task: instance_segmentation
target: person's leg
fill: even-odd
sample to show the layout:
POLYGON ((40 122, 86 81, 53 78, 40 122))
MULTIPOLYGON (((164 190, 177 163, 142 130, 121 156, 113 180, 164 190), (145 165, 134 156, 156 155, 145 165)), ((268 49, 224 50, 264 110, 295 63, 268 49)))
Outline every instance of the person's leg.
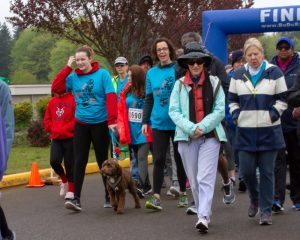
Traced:
POLYGON ((285 149, 282 149, 278 151, 278 152, 275 163, 275 190, 274 201, 273 210, 277 212, 276 210, 280 211, 282 206, 283 206, 285 200, 286 186, 286 156, 285 149))
POLYGON ((300 150, 300 146, 298 145, 299 139, 297 135, 297 132, 298 131, 294 130, 290 132, 286 134, 285 133, 287 148, 288 154, 287 158, 289 159, 290 182, 290 187, 291 191, 290 193, 291 199, 294 204, 295 205, 297 210, 300 210, 300 150))
MULTIPOLYGON (((102 122, 104 123, 94 124, 91 128, 91 134, 93 146, 95 151, 96 159, 99 169, 103 168, 102 167, 103 162, 108 159, 109 136, 109 132, 107 122, 102 122)), ((109 195, 106 186, 106 178, 102 177, 104 186, 105 188, 105 196, 106 202, 109 202, 109 195)))
POLYGON ((259 197, 258 194, 258 184, 256 174, 257 161, 256 156, 256 152, 239 151, 240 167, 241 174, 243 175, 244 180, 247 187, 249 196, 251 203, 255 205, 256 206, 258 206, 259 197))
POLYGON ((131 174, 134 180, 136 180, 138 183, 139 179, 138 168, 138 163, 137 156, 134 151, 131 144, 127 147, 129 148, 129 153, 131 169, 129 170, 131 170, 131 174))
POLYGON ((66 172, 66 176, 68 181, 68 192, 74 192, 74 180, 73 176, 74 166, 74 151, 73 138, 69 138, 69 139, 64 140, 64 163, 66 172))
POLYGON ((88 160, 89 153, 91 141, 91 134, 90 125, 85 125, 77 123, 75 123, 74 136, 74 161, 75 159, 74 166, 74 197, 79 199, 81 195, 81 192, 85 174, 85 170, 88 160))
POLYGON ((148 157, 149 147, 150 149, 149 143, 143 143, 145 144, 140 144, 136 147, 138 148, 136 154, 138 162, 138 169, 139 177, 141 181, 143 189, 145 189, 148 175, 148 157))
POLYGON ((173 141, 175 140, 174 139, 175 131, 170 131, 173 142, 174 158, 176 163, 177 175, 178 180, 180 189, 181 194, 182 193, 186 192, 186 179, 187 179, 185 171, 183 165, 180 155, 178 151, 178 143, 173 141))
POLYGON ((154 162, 153 171, 153 184, 154 190, 153 188, 154 194, 160 195, 161 187, 163 182, 164 174, 164 168, 166 156, 166 153, 169 143, 170 136, 168 131, 163 131, 154 129, 152 130, 153 138, 153 157, 154 162))
POLYGON ((63 146, 63 142, 60 140, 52 140, 51 144, 50 153, 50 164, 56 174, 61 177, 63 183, 66 183, 67 181, 67 180, 64 169, 63 170, 62 164, 64 153, 63 146))
POLYGON ((261 213, 266 213, 271 214, 274 197, 274 170, 276 158, 278 151, 264 151, 258 152, 257 157, 258 165, 260 173, 259 194, 259 205, 261 213))
POLYGON ((0 226, 1 234, 2 238, 0 239, 5 238, 10 239, 13 233, 12 232, 8 227, 7 221, 3 210, 0 204, 0 226))

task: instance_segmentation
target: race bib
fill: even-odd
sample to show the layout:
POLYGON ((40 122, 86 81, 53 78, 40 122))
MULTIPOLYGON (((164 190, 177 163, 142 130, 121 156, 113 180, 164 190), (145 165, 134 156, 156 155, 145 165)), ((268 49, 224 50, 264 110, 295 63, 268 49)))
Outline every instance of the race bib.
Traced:
POLYGON ((135 122, 140 123, 142 122, 143 110, 144 109, 140 109, 130 108, 128 110, 129 117, 129 121, 131 122, 135 122))

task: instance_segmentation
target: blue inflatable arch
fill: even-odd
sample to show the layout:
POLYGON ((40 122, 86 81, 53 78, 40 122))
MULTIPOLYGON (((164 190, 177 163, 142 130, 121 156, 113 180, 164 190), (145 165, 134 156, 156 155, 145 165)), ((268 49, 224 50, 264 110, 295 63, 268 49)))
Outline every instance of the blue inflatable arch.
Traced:
POLYGON ((222 60, 225 64, 227 61, 227 35, 230 34, 256 33, 265 32, 271 32, 294 31, 300 30, 300 5, 298 6, 278 7, 255 9, 222 10, 204 11, 202 17, 202 33, 203 41, 207 49, 222 60))

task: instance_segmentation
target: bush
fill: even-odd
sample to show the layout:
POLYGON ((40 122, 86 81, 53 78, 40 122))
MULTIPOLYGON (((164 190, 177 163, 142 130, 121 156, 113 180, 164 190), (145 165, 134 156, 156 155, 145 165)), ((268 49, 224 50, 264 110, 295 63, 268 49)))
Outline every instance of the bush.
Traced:
POLYGON ((51 97, 52 96, 47 96, 42 98, 38 101, 37 101, 36 105, 36 109, 40 120, 42 121, 43 120, 47 105, 51 97))
POLYGON ((27 138, 31 145, 35 147, 47 147, 50 143, 50 138, 48 134, 49 133, 46 133, 44 129, 43 122, 41 121, 32 121, 30 124, 30 125, 27 132, 27 138))
POLYGON ((33 115, 33 108, 31 103, 29 102, 22 102, 15 104, 14 108, 15 122, 16 128, 22 128, 27 127, 31 120, 33 115))

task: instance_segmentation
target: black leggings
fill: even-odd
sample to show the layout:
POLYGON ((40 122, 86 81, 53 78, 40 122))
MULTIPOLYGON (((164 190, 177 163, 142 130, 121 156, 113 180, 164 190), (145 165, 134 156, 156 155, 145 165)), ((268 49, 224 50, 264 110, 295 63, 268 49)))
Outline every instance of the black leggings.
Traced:
POLYGON ((8 227, 5 215, 3 210, 1 206, 0 207, 0 226, 1 234, 2 238, 0 239, 5 238, 7 238, 11 236, 12 234, 11 230, 8 227))
POLYGON ((64 159, 64 165, 66 170, 66 177, 68 181, 69 182, 73 182, 73 171, 74 155, 73 142, 73 138, 67 138, 69 139, 59 140, 52 140, 51 146, 50 157, 50 164, 53 169, 57 175, 58 174, 60 176, 65 175, 65 173, 64 169, 61 164, 64 159))
POLYGON ((168 148, 169 143, 171 138, 173 142, 174 152, 174 157, 176 164, 177 170, 177 174, 181 193, 186 191, 186 175, 180 155, 178 152, 178 143, 174 141, 175 130, 162 130, 152 129, 153 139, 153 157, 154 161, 153 174, 153 178, 154 194, 160 194, 161 188, 163 182, 164 174, 164 168, 166 160, 166 155, 168 148))
MULTIPOLYGON (((84 179, 86 166, 87 165, 90 147, 92 141, 95 152, 97 162, 100 170, 103 162, 108 158, 109 134, 107 122, 100 123, 96 124, 80 124, 76 122, 75 124, 74 137, 74 153, 75 157, 74 170, 74 196, 80 199, 82 187, 84 179)), ((108 199, 108 193, 106 187, 105 180, 103 177, 103 181, 105 188, 105 195, 108 199)))

